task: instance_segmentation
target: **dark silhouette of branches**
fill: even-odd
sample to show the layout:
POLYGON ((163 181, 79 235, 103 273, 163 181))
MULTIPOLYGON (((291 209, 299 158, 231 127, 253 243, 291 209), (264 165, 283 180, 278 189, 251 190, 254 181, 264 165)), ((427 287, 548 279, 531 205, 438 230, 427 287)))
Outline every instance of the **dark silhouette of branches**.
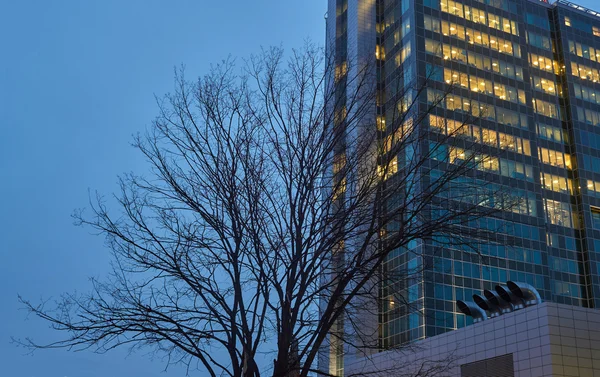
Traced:
MULTIPOLYGON (((369 64, 355 64, 354 75, 334 70, 321 50, 310 45, 286 58, 281 49, 271 48, 252 58, 239 69, 232 60, 223 61, 196 82, 187 82, 181 70, 176 73, 175 92, 159 100, 159 114, 146 134, 135 138, 135 146, 144 154, 150 166, 149 175, 122 175, 119 193, 115 195, 120 210, 111 209, 99 195, 91 201, 92 216, 77 212, 76 221, 105 235, 114 258, 112 275, 102 281, 94 280, 91 293, 65 295, 52 307, 23 300, 30 312, 49 322, 65 336, 56 342, 39 344, 28 338, 19 342, 31 348, 89 349, 102 353, 121 346, 149 349, 167 357, 168 363, 182 363, 213 376, 285 376, 332 375, 317 367, 319 353, 336 342, 363 356, 385 348, 377 338, 377 316, 382 303, 381 287, 406 286, 405 282, 431 267, 425 255, 423 264, 408 273, 385 268, 386 259, 397 249, 409 250, 410 243, 442 237, 453 243, 490 239, 492 232, 467 227, 470 221, 493 215, 501 208, 487 204, 491 195, 506 208, 510 199, 500 200, 500 192, 487 193, 476 178, 486 174, 484 147, 462 136, 478 119, 468 116, 460 126, 441 132, 428 126, 431 113, 448 94, 427 100, 427 82, 403 83, 394 94, 403 103, 383 127, 376 123, 373 109, 377 94, 369 64), (339 79, 350 89, 343 102, 336 89, 339 79), (462 152, 461 158, 440 152, 448 145, 462 152), (433 180, 430 173, 435 169, 440 173, 433 180)), ((424 363, 419 375, 432 376, 444 367, 439 363, 424 363)), ((404 301, 400 289, 395 295, 399 306, 404 301)))

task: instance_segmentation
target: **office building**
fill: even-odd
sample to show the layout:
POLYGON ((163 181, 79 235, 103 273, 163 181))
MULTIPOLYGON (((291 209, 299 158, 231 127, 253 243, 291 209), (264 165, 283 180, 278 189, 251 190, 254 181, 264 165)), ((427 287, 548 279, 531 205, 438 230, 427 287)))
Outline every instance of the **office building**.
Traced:
MULTIPOLYGON (((442 96, 449 82, 456 87, 427 118, 432 137, 449 133, 454 124, 463 124, 471 114, 478 117, 477 125, 469 128, 467 137, 489 149, 491 157, 483 175, 490 185, 508 189, 522 200, 519 206, 494 218, 479 222, 478 226, 506 230, 493 242, 478 247, 479 255, 470 250, 446 249, 436 253, 434 271, 425 272, 422 281, 406 288, 405 296, 418 310, 403 310, 400 305, 384 305, 379 316, 380 344, 383 349, 442 334, 471 324, 471 319, 456 309, 456 300, 471 300, 472 295, 508 280, 526 282, 538 290, 544 302, 587 308, 600 307, 600 14, 564 0, 553 3, 535 0, 328 0, 327 51, 334 57, 336 76, 351 75, 358 65, 348 63, 372 61, 380 95, 373 109, 374 124, 384 134, 390 113, 399 106, 392 87, 399 83, 427 82, 427 94, 419 99, 420 111, 442 96)), ((394 255, 393 268, 408 268, 422 262, 407 253, 394 255)), ((328 361, 329 372, 341 375, 348 360, 336 355, 337 362, 328 361)), ((455 150, 440 160, 450 165, 459 153, 455 150)), ((425 243, 417 247, 440 249, 439 245, 425 243)), ((394 296, 384 288, 381 296, 394 296)), ((350 91, 352 86, 338 86, 350 91)))

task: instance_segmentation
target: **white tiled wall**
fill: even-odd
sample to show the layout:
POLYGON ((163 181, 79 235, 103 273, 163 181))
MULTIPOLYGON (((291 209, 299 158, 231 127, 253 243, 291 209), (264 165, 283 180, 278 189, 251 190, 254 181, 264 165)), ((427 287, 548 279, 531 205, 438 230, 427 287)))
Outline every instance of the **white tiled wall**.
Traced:
POLYGON ((515 376, 520 377, 575 376, 584 377, 600 377, 600 310, 575 307, 550 303, 543 303, 539 305, 524 309, 419 342, 413 350, 398 352, 389 351, 378 354, 369 360, 357 360, 346 368, 347 372, 400 368, 409 374, 426 360, 440 360, 449 354, 453 355, 453 365, 445 375, 452 376, 460 376, 460 365, 506 354, 513 353, 515 376))

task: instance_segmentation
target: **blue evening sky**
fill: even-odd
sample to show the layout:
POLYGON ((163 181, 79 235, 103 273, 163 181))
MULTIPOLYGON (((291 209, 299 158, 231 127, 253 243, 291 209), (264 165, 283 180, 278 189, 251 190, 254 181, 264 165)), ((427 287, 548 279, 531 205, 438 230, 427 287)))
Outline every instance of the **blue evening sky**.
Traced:
POLYGON ((161 374, 164 364, 138 354, 126 358, 126 352, 118 351, 106 355, 62 350, 37 351, 34 356, 24 356, 24 350, 9 344, 9 336, 31 336, 40 340, 51 340, 58 336, 37 319, 25 320, 25 313, 18 310, 17 292, 31 299, 54 297, 63 292, 89 289, 88 277, 105 275, 109 259, 101 237, 90 234, 91 230, 73 226, 70 216, 74 209, 87 206, 88 188, 108 194, 117 190, 116 175, 128 171, 145 172, 147 168, 139 154, 129 145, 133 134, 145 129, 157 113, 154 94, 161 95, 173 89, 173 68, 183 63, 187 66, 187 76, 192 78, 207 72, 209 65, 231 55, 245 57, 259 51, 261 46, 282 45, 288 49, 301 46, 306 37, 323 44, 326 0, 238 0, 218 1, 195 0, 0 0, 0 187, 0 377, 132 377, 185 376, 184 370, 175 368, 161 374))
MULTIPOLYGON (((324 19, 326 0, 239 0, 219 1, 197 0, 0 0, 0 171, 0 377, 136 377, 183 376, 185 371, 176 367, 163 374, 160 360, 151 361, 142 354, 127 355, 121 350, 103 356, 85 352, 74 353, 63 350, 39 351, 31 357, 9 343, 9 336, 31 336, 40 340, 53 340, 58 336, 37 319, 25 320, 25 313, 18 310, 17 292, 31 299, 54 297, 65 291, 87 291, 89 276, 104 276, 109 260, 102 238, 92 235, 88 229, 74 227, 70 216, 74 209, 87 206, 88 188, 108 194, 117 190, 116 175, 128 171, 145 172, 146 164, 130 145, 131 135, 145 129, 157 113, 154 98, 171 90, 173 82, 173 67, 185 63, 190 78, 206 72, 210 64, 231 55, 245 57, 265 46, 281 44, 288 49, 300 46, 307 37, 318 43, 324 42, 324 19)), ((580 0, 581 5, 597 9, 596 0, 580 0)))

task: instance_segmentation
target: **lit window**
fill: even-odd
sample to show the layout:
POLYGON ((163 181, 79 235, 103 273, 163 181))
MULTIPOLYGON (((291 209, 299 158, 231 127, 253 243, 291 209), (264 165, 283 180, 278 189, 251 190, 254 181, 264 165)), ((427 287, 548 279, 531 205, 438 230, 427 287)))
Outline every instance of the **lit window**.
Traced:
POLYGON ((570 179, 557 175, 550 174, 543 172, 541 174, 541 181, 544 189, 568 194, 573 192, 573 187, 572 182, 570 179))
POLYGON ((380 131, 385 131, 386 129, 386 121, 384 117, 380 115, 376 118, 377 128, 380 131))
POLYGON ((569 227, 573 227, 572 216, 570 206, 569 204, 553 200, 545 199, 544 201, 544 205, 546 212, 547 221, 552 224, 562 226, 569 227))
POLYGON ((390 177, 398 172, 398 162, 397 157, 395 157, 385 166, 380 165, 377 167, 379 178, 380 176, 383 180, 387 180, 390 177))
POLYGON ((347 74, 347 62, 345 61, 340 64, 336 66, 335 71, 335 79, 336 83, 338 81, 347 74))
POLYGON ((385 58, 385 49, 383 46, 377 45, 376 44, 376 49, 375 54, 377 59, 380 60, 386 59, 385 58))
POLYGON ((342 194, 346 192, 346 179, 344 176, 341 181, 334 185, 332 197, 332 201, 336 201, 342 194))
POLYGON ((333 173, 336 174, 342 170, 345 167, 346 163, 346 158, 345 154, 334 155, 333 168, 333 173))
POLYGON ((571 26, 571 22, 570 17, 565 17, 565 25, 570 27, 571 26))

